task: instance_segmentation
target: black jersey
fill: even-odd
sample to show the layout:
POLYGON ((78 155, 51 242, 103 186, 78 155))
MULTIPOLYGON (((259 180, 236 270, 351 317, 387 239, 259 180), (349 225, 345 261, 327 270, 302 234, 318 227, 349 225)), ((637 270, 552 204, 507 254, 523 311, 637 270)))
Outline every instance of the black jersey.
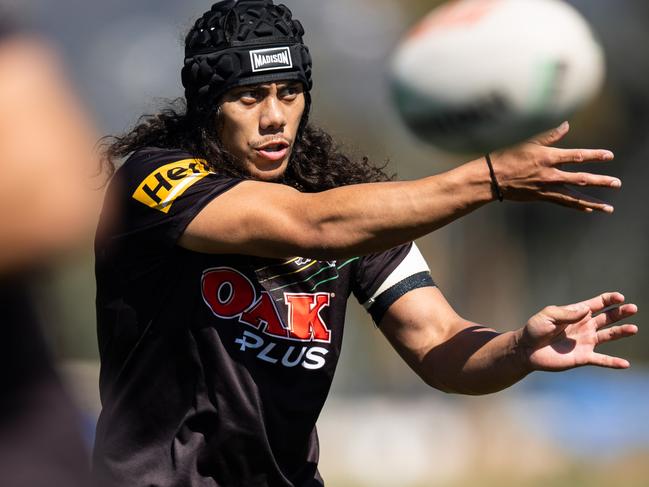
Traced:
POLYGON ((97 239, 98 329, 102 365, 100 383, 103 408, 98 425, 94 462, 96 470, 116 486, 319 486, 323 484, 317 470, 318 444, 315 424, 328 393, 341 348, 346 301, 353 292, 378 321, 390 304, 410 289, 433 285, 426 264, 413 244, 375 255, 327 262, 298 257, 280 260, 243 255, 210 255, 191 252, 175 245, 189 223, 209 202, 241 181, 211 172, 205 163, 183 152, 147 148, 133 155, 117 173, 108 192, 108 206, 97 239))

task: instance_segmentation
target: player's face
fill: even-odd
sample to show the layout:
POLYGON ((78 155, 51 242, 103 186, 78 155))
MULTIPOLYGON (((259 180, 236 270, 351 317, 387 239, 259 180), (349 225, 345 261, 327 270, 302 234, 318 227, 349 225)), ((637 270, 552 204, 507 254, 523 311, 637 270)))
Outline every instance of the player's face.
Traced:
POLYGON ((238 159, 244 170, 255 179, 267 181, 275 180, 282 176, 287 167, 305 106, 305 99, 302 84, 298 82, 280 82, 235 88, 225 95, 221 108, 219 129, 220 137, 225 149, 238 159))

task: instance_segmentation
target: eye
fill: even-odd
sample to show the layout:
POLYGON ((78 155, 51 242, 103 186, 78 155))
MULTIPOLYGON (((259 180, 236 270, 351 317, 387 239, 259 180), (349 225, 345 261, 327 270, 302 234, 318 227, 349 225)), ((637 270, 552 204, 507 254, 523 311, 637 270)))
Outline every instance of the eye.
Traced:
POLYGON ((288 85, 281 89, 281 95, 282 99, 289 101, 293 101, 297 98, 298 94, 302 92, 302 88, 300 84, 295 84, 291 85, 288 85))
POLYGON ((237 96, 240 101, 246 104, 253 104, 257 102, 259 98, 259 93, 254 90, 248 89, 250 90, 245 90, 238 93, 237 96))

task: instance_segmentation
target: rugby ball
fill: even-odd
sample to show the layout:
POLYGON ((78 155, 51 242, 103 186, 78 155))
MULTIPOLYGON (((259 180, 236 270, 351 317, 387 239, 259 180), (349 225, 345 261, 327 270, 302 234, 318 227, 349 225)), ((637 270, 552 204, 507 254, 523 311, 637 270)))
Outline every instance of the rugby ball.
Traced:
POLYGON ((431 12, 401 40, 393 55, 390 65, 391 90, 399 112, 407 125, 419 138, 444 150, 459 152, 483 152, 508 146, 556 126, 593 98, 598 92, 604 80, 605 64, 602 50, 585 19, 571 6, 561 0, 456 0, 444 4, 431 12))

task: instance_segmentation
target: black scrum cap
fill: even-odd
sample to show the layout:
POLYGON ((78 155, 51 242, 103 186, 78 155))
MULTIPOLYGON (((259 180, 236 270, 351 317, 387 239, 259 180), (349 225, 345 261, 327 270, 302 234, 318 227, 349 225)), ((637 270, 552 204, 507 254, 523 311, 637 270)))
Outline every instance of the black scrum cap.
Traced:
POLYGON ((182 71, 182 81, 189 110, 209 110, 226 91, 239 86, 285 80, 296 80, 302 82, 307 92, 312 88, 311 71, 312 63, 308 48, 303 43, 304 30, 300 22, 292 19, 292 13, 286 6, 273 4, 272 0, 226 0, 215 3, 195 24, 186 37, 185 48, 185 62, 182 71))

